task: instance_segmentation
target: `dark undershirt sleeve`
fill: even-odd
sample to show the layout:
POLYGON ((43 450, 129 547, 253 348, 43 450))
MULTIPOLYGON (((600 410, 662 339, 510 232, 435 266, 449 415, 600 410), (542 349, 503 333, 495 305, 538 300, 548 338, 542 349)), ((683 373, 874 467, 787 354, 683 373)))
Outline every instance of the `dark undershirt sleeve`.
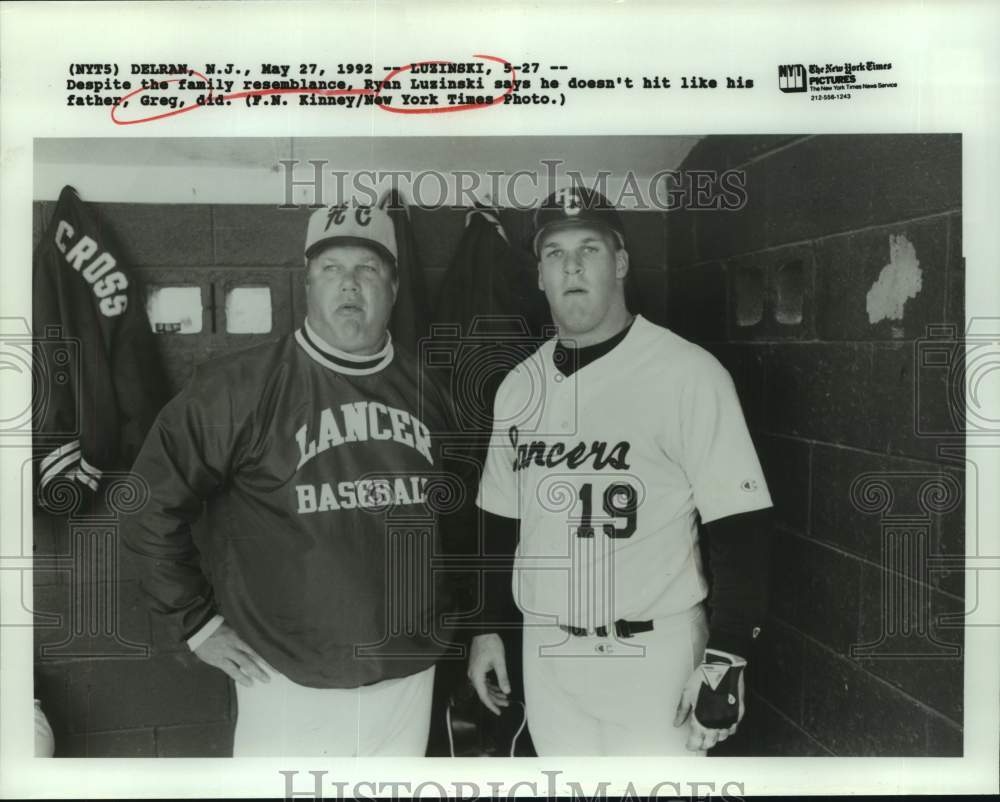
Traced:
POLYGON ((707 541, 711 587, 709 599, 710 616, 708 648, 729 652, 749 660, 755 636, 763 629, 767 606, 771 511, 767 509, 728 516, 703 525, 703 535, 707 541))
POLYGON ((502 630, 520 626, 521 618, 514 601, 511 589, 514 555, 518 543, 520 520, 482 511, 484 531, 484 559, 482 564, 481 585, 484 594, 478 634, 498 633, 502 630))

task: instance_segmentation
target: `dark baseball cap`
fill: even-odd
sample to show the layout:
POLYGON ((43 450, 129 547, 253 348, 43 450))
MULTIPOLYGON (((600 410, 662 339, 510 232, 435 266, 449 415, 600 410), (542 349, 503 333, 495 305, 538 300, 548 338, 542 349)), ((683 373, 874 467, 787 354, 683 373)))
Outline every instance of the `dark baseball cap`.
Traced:
POLYGON ((592 226, 608 230, 615 235, 621 247, 625 247, 624 229, 620 215, 611 202, 601 193, 591 189, 574 185, 557 191, 548 196, 535 212, 534 223, 533 251, 537 257, 540 240, 544 232, 557 228, 580 226, 592 226))

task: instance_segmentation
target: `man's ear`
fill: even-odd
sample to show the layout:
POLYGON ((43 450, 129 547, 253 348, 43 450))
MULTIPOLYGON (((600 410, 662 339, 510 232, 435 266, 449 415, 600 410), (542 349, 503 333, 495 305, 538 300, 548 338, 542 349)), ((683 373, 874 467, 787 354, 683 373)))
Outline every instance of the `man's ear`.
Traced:
POLYGON ((545 288, 544 283, 542 276, 542 267, 540 261, 537 266, 538 278, 538 289, 544 292, 545 288))
POLYGON ((628 252, 623 248, 617 250, 615 254, 616 260, 616 278, 623 279, 628 274, 630 265, 628 252))

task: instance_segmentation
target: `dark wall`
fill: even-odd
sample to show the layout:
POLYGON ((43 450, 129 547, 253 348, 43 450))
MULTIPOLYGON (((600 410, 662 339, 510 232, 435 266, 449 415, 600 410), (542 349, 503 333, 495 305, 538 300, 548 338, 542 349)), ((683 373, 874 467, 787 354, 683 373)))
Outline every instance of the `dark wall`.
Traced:
POLYGON ((682 169, 744 170, 748 203, 742 211, 677 211, 668 213, 668 323, 676 332, 708 347, 734 375, 776 505, 769 622, 750 670, 752 711, 742 731, 724 750, 732 754, 958 755, 962 754, 963 676, 961 619, 948 625, 937 617, 964 611, 963 573, 947 560, 964 556, 964 484, 960 396, 948 401, 947 368, 921 357, 929 344, 953 345, 964 328, 964 269, 961 244, 961 139, 956 136, 708 137, 691 152, 682 169), (874 286, 900 298, 913 291, 917 262, 921 285, 896 319, 874 286))
MULTIPOLYGON (((223 673, 200 662, 148 613, 140 592, 138 571, 127 552, 117 547, 114 518, 56 516, 35 512, 36 693, 52 723, 58 756, 214 756, 230 754, 236 694, 223 673)), ((281 210, 268 206, 98 203, 101 218, 119 242, 130 267, 145 283, 200 285, 205 306, 203 333, 161 335, 156 339, 174 391, 179 390, 198 361, 292 331, 304 317, 302 250, 309 209, 281 210), (230 284, 265 284, 271 287, 274 325, 271 335, 226 334, 219 315, 224 289, 230 284)), ((635 212, 624 215, 644 313, 662 322, 665 312, 665 214, 635 212)), ((452 209, 428 210, 413 208, 410 213, 431 299, 435 299, 463 231, 465 211, 452 209)), ((530 213, 506 210, 500 215, 514 243, 527 242, 530 213)), ((34 203, 34 242, 38 241, 54 209, 54 202, 34 203)))

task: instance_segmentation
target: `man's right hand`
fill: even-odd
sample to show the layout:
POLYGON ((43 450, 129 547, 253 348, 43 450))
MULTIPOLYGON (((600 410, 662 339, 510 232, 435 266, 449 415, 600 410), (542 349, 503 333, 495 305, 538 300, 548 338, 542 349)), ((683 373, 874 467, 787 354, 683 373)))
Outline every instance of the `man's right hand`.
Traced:
POLYGON ((247 644, 239 636, 228 624, 222 623, 193 653, 204 662, 220 669, 241 685, 252 687, 254 680, 270 682, 267 663, 247 644))
POLYGON ((481 702, 496 715, 500 715, 500 708, 510 706, 508 695, 511 691, 505 660, 505 650, 501 637, 496 634, 486 634, 474 637, 471 644, 469 664, 467 674, 481 702), (491 670, 495 672, 499 685, 489 681, 488 675, 491 670))

